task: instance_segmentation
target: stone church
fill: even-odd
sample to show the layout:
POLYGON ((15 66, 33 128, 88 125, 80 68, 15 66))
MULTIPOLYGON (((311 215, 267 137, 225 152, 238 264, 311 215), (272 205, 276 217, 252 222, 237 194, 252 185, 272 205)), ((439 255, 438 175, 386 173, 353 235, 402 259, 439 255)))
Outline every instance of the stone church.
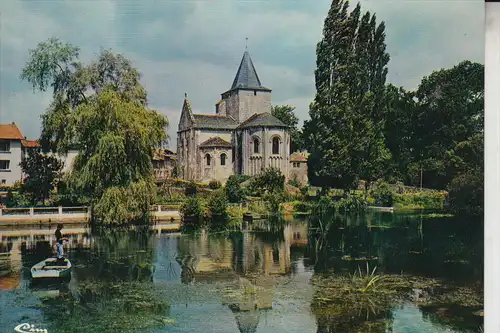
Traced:
POLYGON ((220 99, 215 105, 215 114, 194 114, 187 96, 184 101, 177 134, 177 156, 179 177, 185 180, 201 182, 208 182, 212 180, 217 180, 224 183, 231 174, 240 174, 252 176, 256 175, 266 168, 273 167, 281 170, 287 179, 289 178, 290 160, 290 137, 287 126, 271 114, 271 89, 267 88, 262 85, 248 52, 245 51, 231 88, 222 94, 220 99))

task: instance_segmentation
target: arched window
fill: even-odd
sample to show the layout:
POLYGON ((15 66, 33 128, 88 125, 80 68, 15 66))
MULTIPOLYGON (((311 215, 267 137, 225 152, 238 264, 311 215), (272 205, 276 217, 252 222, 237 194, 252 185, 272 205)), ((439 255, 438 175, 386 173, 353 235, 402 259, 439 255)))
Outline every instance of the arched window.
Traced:
POLYGON ((278 137, 274 137, 272 140, 272 154, 279 154, 279 147, 280 141, 278 137))
POLYGON ((257 154, 259 153, 259 149, 260 143, 258 138, 254 138, 253 141, 253 151, 256 155, 257 154))
POLYGON ((226 165, 226 163, 227 155, 224 153, 223 152, 220 156, 220 165, 222 166, 226 165))
POLYGON ((206 165, 209 166, 211 165, 211 156, 208 154, 206 154, 205 157, 206 161, 206 165))

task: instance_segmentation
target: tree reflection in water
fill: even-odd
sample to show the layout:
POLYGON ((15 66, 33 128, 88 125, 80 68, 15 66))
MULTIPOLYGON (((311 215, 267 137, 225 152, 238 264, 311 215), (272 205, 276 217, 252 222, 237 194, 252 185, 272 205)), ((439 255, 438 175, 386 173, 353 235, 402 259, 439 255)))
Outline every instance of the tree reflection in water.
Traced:
POLYGON ((89 249, 80 248, 73 252, 72 260, 74 267, 73 274, 74 278, 67 290, 61 289, 57 296, 42 298, 42 311, 50 326, 49 331, 60 332, 134 332, 164 326, 169 312, 169 306, 167 301, 159 295, 153 284, 154 267, 153 263, 154 253, 154 239, 147 230, 129 232, 125 231, 110 231, 101 233, 92 237, 89 249))
POLYGON ((328 282, 316 285, 316 294, 311 305, 317 320, 318 332, 387 332, 392 330, 394 310, 405 301, 410 301, 410 295, 416 291, 424 291, 426 297, 418 300, 419 306, 427 318, 458 331, 475 332, 482 324, 482 318, 474 314, 482 309, 482 225, 481 221, 466 221, 449 218, 424 218, 418 215, 366 213, 347 216, 333 214, 312 216, 309 222, 309 240, 306 254, 310 267, 314 269, 315 278, 325 277, 328 282), (391 285, 387 286, 387 292, 365 293, 360 293, 352 279, 345 277, 362 267, 369 262, 371 267, 378 266, 377 274, 391 279, 398 292, 389 297, 391 285), (442 285, 434 288, 431 280, 423 277, 436 277, 442 285), (412 277, 411 281, 405 277, 412 277))

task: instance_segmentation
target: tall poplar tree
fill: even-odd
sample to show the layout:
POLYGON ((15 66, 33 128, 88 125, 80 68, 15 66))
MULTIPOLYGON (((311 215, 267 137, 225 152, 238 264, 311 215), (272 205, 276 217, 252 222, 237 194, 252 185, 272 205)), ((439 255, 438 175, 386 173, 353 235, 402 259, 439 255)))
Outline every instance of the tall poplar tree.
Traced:
POLYGON ((383 134, 383 124, 379 112, 382 107, 389 56, 385 50, 385 27, 383 23, 377 26, 375 16, 367 12, 361 16, 361 8, 359 4, 348 14, 349 1, 334 0, 325 21, 322 40, 317 44, 316 95, 314 101, 310 106, 310 120, 304 124, 304 138, 310 154, 308 165, 311 182, 324 188, 335 187, 351 189, 356 187, 360 179, 371 181, 382 176, 386 163, 391 155, 385 145, 383 134))

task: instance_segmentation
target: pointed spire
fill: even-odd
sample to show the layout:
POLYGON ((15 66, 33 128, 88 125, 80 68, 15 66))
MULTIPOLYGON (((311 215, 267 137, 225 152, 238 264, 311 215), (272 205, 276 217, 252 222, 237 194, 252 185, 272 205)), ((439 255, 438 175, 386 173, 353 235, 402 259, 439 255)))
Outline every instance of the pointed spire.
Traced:
POLYGON ((249 54, 250 53, 246 50, 241 61, 240 65, 232 85, 231 89, 243 88, 256 89, 262 89, 269 90, 261 85, 261 83, 249 54))
POLYGON ((192 114, 192 110, 189 100, 187 98, 187 93, 185 93, 185 97, 182 109, 182 111, 186 111, 187 112, 190 114, 192 114))

